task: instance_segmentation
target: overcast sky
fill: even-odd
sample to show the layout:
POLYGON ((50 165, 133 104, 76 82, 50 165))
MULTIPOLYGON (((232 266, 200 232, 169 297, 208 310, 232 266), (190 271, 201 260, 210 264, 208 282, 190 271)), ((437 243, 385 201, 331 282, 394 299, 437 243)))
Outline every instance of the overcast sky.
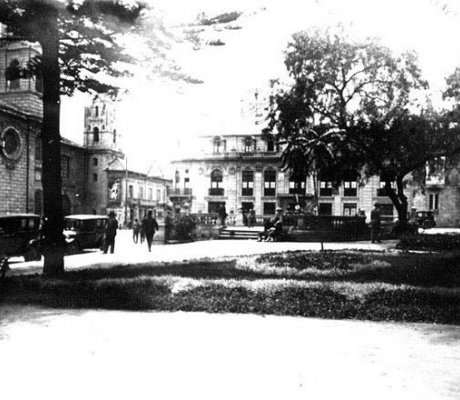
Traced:
MULTIPOLYGON (((242 26, 241 30, 227 30, 214 34, 225 42, 226 46, 209 46, 196 51, 187 45, 177 45, 170 52, 185 73, 204 82, 200 86, 160 79, 149 81, 139 78, 132 82, 131 92, 119 104, 117 118, 118 129, 123 135, 122 141, 125 152, 139 170, 147 167, 154 160, 164 163, 179 156, 184 148, 190 148, 189 139, 205 134, 256 133, 257 129, 249 112, 241 113, 252 97, 255 88, 266 89, 270 79, 284 76, 283 53, 291 34, 314 25, 326 26, 342 22, 357 36, 375 36, 396 52, 412 49, 418 51, 421 66, 434 91, 440 93, 445 77, 460 65, 460 49, 458 45, 460 34, 460 1, 438 0, 208 0, 151 0, 167 25, 175 25, 193 20, 198 13, 203 11, 209 16, 232 11, 242 11, 243 15, 235 24, 242 26), (442 11, 443 4, 447 4, 446 13, 442 11)), ((78 97, 63 101, 62 118, 63 135, 78 142, 82 142, 83 118, 83 103, 90 100, 78 97)))

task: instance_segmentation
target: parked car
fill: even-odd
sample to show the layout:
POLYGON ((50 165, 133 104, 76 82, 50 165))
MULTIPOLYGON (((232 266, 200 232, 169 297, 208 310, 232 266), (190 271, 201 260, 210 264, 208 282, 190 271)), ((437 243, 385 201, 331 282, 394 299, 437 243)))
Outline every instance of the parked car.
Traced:
POLYGON ((430 211, 415 211, 411 216, 411 223, 412 223, 424 229, 428 229, 433 228, 436 224, 434 218, 434 213, 430 211))
POLYGON ((105 230, 108 217, 101 215, 93 215, 79 214, 77 215, 69 215, 65 217, 65 225, 64 234, 67 245, 67 249, 71 253, 79 252, 86 248, 102 248, 104 243, 105 235, 105 230))
POLYGON ((41 256, 40 234, 39 230, 40 226, 40 216, 33 214, 8 214, 6 215, 0 215, 0 259, 6 257, 23 256, 25 261, 40 260, 41 256))

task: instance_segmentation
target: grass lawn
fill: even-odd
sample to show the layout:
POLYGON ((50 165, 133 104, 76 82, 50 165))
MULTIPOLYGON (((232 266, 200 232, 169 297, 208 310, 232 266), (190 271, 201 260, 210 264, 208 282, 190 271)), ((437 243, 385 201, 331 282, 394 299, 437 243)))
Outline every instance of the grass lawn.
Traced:
POLYGON ((208 260, 187 263, 158 265, 150 267, 118 267, 110 269, 73 271, 67 273, 62 279, 46 279, 40 275, 8 277, 1 290, 2 301, 11 304, 32 304, 50 307, 142 310, 223 312, 292 315, 324 318, 424 322, 460 324, 460 255, 452 253, 399 253, 326 251, 322 252, 290 252, 260 256, 242 257, 212 261, 208 260))

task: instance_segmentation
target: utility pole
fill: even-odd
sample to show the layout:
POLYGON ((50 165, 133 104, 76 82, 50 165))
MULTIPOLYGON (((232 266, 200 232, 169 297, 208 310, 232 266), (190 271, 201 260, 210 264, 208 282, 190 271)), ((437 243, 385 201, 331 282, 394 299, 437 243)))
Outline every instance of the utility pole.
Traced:
POLYGON ((127 223, 128 217, 127 219, 128 211, 128 164, 127 155, 125 158, 125 220, 124 222, 126 227, 127 227, 127 223))

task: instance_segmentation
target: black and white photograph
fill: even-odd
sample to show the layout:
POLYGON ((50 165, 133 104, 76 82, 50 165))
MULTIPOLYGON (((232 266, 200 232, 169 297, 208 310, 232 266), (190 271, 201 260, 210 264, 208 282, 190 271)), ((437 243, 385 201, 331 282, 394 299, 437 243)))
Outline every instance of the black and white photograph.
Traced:
POLYGON ((460 400, 460 0, 0 0, 0 398, 8 400, 176 399, 199 400, 341 399, 346 400, 460 400))

